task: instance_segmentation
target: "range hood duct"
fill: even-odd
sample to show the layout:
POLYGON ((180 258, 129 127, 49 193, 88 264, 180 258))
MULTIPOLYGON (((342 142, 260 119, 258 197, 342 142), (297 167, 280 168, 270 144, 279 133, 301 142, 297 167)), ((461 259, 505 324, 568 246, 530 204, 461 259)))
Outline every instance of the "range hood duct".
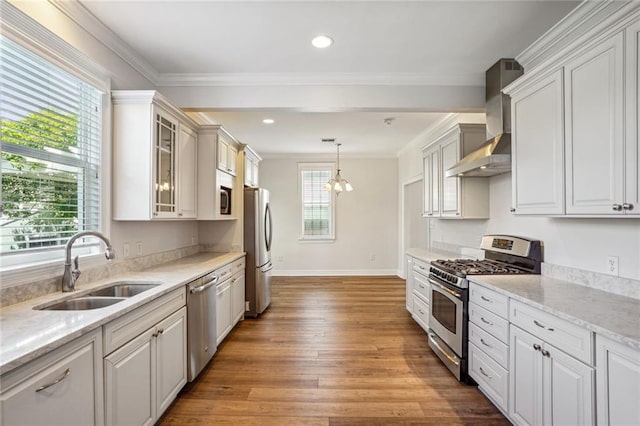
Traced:
POLYGON ((487 142, 475 151, 469 154, 451 168, 445 171, 445 177, 461 176, 466 177, 487 177, 511 171, 511 112, 510 97, 502 93, 502 89, 523 74, 523 68, 513 59, 501 59, 486 71, 486 112, 487 142))

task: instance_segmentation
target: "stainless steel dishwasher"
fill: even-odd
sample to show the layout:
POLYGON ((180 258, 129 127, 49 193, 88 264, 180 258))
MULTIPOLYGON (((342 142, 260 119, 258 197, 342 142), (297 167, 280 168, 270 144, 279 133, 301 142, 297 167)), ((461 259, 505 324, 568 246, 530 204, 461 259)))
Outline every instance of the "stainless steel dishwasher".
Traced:
POLYGON ((212 358, 217 349, 216 304, 216 285, 218 278, 217 273, 213 272, 187 285, 188 297, 187 301, 188 317, 188 351, 189 355, 188 380, 193 381, 212 358))

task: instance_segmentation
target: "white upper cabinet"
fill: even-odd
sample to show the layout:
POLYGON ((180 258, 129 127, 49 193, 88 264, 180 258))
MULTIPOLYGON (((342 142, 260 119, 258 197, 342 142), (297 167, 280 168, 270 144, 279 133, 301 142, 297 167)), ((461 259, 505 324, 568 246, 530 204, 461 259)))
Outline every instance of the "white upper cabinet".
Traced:
POLYGON ((566 215, 576 217, 640 216, 640 151, 638 142, 640 50, 640 6, 636 3, 611 2, 601 5, 603 9, 608 8, 615 14, 615 21, 564 24, 579 26, 563 28, 568 40, 560 48, 558 39, 543 38, 523 53, 526 74, 503 90, 512 97, 513 161, 512 211, 517 214, 566 215), (535 65, 528 69, 527 59, 535 65))
POLYGON ((225 134, 221 134, 218 139, 217 152, 217 168, 222 171, 230 174, 234 176, 236 175, 236 163, 238 150, 233 141, 227 138, 225 134))
POLYGON ((523 90, 512 96, 512 122, 518 124, 513 127, 512 156, 512 211, 517 214, 564 214, 564 167, 563 77, 562 71, 558 70, 552 74, 532 83, 523 90))
POLYGON ((440 155, 440 147, 437 146, 424 152, 423 161, 423 206, 424 204, 423 216, 428 217, 440 217, 440 186, 441 178, 440 155))
POLYGON ((624 102, 623 81, 624 77, 623 58, 624 47, 623 33, 619 33, 595 46, 564 66, 565 90, 566 175, 567 187, 566 210, 567 214, 597 214, 622 213, 622 204, 624 189, 624 157, 623 120, 624 102))
POLYGON ((114 220, 139 220, 195 218, 196 164, 197 141, 194 130, 198 126, 183 113, 155 91, 112 91, 113 107, 113 216, 114 220))
POLYGON ((626 98, 625 108, 626 116, 625 139, 626 143, 625 148, 625 199, 626 209, 622 206, 627 215, 640 215, 640 145, 638 137, 640 133, 640 110, 639 106, 640 98, 640 21, 637 21, 627 29, 625 34, 626 44, 626 87, 625 92, 626 98))
POLYGON ((489 217, 489 179, 480 178, 445 177, 445 172, 468 154, 472 152, 485 142, 486 132, 484 124, 457 124, 424 150, 424 155, 431 155, 430 167, 425 167, 425 173, 430 173, 422 177, 428 188, 424 195, 430 197, 430 211, 433 216, 444 218, 467 219, 485 219, 489 217))
POLYGON ((178 173, 178 188, 177 192, 179 209, 178 216, 184 218, 195 218, 197 214, 197 135, 193 130, 183 125, 180 130, 180 134, 177 151, 178 157, 178 164, 177 169, 178 173))
POLYGON ((242 149, 243 154, 244 168, 244 185, 250 187, 259 187, 259 162, 261 161, 261 157, 246 144, 242 149))

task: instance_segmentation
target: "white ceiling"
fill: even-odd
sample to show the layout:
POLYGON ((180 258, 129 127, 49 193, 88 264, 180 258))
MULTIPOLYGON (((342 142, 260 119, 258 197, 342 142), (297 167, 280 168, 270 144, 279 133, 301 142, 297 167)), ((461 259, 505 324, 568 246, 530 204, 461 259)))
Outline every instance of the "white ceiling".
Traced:
MULTIPOLYGON (((80 2, 138 54, 159 75, 159 80, 192 85, 193 81, 206 81, 211 85, 233 85, 256 86, 267 80, 283 85, 295 80, 314 85, 333 84, 352 84, 358 80, 388 85, 418 84, 444 86, 483 86, 485 70, 502 57, 514 57, 574 8, 579 2, 546 0, 530 1, 339 1, 274 1, 264 0, 242 1, 165 1, 153 0, 139 1, 89 0, 80 2), (324 51, 311 47, 310 39, 317 34, 328 34, 335 39, 334 45, 324 51)), ((326 152, 328 148, 318 140, 323 137, 337 137, 346 152, 391 155, 451 110, 437 114, 395 109, 370 111, 317 112, 270 110, 226 110, 218 107, 216 111, 207 110, 209 120, 223 124, 232 134, 264 154, 326 152), (277 121, 268 127, 260 121, 268 115, 277 121), (393 124, 386 126, 382 119, 395 116, 393 124)))

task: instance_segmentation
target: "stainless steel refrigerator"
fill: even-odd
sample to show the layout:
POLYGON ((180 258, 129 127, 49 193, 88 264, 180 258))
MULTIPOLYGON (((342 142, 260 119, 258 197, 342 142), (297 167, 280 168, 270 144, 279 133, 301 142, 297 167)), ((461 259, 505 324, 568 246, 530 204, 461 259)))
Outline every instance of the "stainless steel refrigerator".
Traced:
POLYGON ((262 188, 245 188, 244 193, 244 246, 247 254, 246 263, 245 300, 249 303, 244 316, 256 317, 260 314, 269 306, 271 298, 270 284, 272 264, 271 259, 272 225, 271 213, 269 201, 269 191, 262 188))

